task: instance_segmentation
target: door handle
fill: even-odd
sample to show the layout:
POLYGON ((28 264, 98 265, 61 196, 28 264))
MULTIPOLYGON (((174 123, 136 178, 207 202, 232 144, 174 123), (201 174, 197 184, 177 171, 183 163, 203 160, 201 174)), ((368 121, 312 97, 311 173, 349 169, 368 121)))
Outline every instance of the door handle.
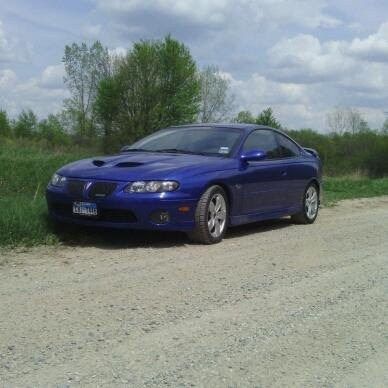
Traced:
POLYGON ((287 171, 281 171, 281 176, 287 176, 287 171))

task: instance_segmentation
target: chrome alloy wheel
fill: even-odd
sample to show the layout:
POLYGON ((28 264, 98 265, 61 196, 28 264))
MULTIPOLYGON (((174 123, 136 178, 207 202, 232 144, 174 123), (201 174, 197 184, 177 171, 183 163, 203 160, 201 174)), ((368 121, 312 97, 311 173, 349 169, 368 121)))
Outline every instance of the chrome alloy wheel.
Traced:
POLYGON ((223 233, 226 223, 226 203, 224 198, 221 194, 217 193, 211 198, 209 203, 208 212, 208 230, 212 237, 217 238, 223 233))
POLYGON ((312 185, 313 186, 310 186, 306 192, 305 199, 305 212, 307 217, 311 220, 312 220, 316 217, 318 210, 318 193, 316 187, 312 185))

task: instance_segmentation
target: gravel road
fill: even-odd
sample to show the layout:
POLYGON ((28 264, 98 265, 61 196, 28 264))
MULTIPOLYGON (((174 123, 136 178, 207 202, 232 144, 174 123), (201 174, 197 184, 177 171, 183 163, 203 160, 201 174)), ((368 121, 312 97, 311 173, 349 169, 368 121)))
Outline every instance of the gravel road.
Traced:
POLYGON ((312 226, 293 225, 287 220, 256 224, 232 230, 221 244, 213 246, 189 245, 183 235, 137 234, 125 241, 110 241, 111 237, 83 246, 67 246, 0 252, 0 387, 142 386, 265 387, 273 386, 344 387, 388 387, 388 197, 344 201, 335 207, 322 209, 317 222, 312 226))

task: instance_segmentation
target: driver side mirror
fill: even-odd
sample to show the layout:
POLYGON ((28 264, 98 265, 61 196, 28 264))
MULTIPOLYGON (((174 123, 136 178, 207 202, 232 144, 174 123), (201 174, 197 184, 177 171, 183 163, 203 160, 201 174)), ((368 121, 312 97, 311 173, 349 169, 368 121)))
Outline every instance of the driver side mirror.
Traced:
POLYGON ((244 152, 241 154, 240 159, 243 162, 259 161, 263 160, 267 157, 267 153, 265 151, 259 150, 249 150, 251 151, 244 152))

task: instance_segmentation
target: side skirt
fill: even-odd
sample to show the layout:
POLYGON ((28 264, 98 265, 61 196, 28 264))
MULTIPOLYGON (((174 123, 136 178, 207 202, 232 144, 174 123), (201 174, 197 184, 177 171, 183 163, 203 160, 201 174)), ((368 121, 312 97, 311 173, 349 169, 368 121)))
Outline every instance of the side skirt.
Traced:
POLYGON ((276 211, 260 213, 254 213, 243 215, 231 216, 230 219, 229 225, 234 226, 256 222, 261 221, 272 219, 281 218, 286 216, 290 216, 297 213, 301 210, 299 207, 293 207, 291 208, 283 209, 276 211))

